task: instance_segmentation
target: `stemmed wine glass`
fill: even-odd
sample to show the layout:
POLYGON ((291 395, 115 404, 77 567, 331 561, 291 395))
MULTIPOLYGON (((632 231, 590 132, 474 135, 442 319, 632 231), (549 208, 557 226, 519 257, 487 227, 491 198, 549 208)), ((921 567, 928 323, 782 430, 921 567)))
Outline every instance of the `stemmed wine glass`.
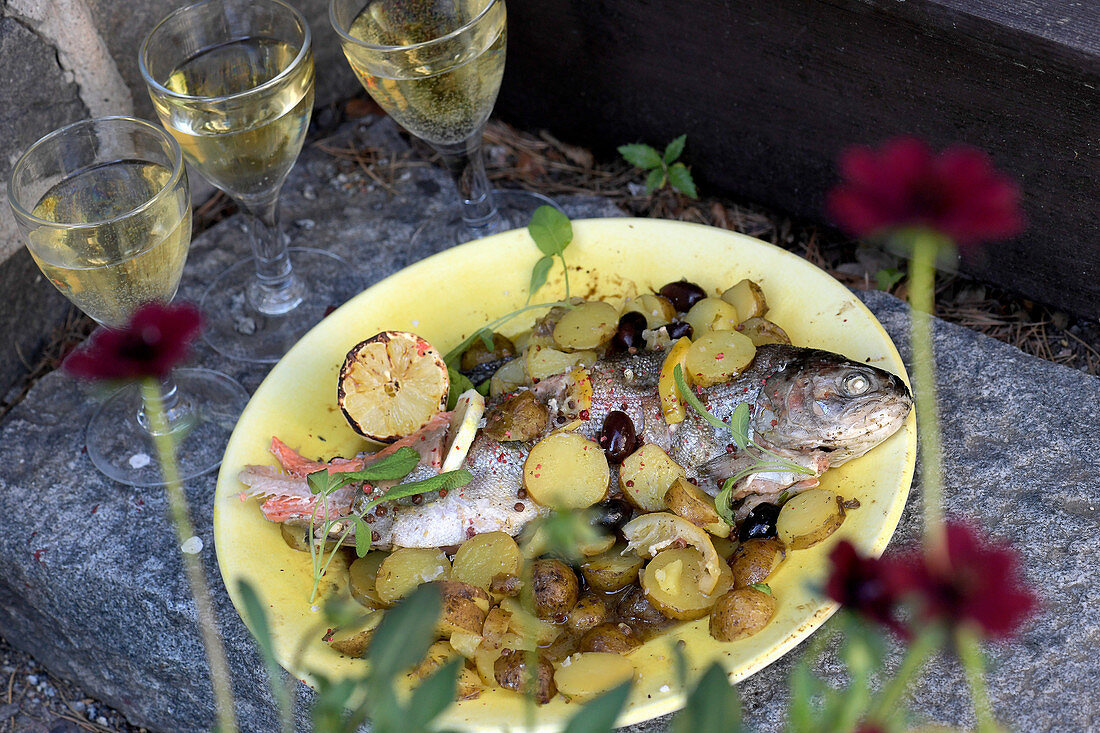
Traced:
POLYGON ((314 100, 314 67, 309 26, 301 13, 279 0, 209 0, 180 8, 161 21, 143 41, 138 62, 160 120, 180 144, 188 161, 207 179, 234 199, 249 217, 253 257, 233 265, 210 284, 199 303, 210 319, 203 336, 214 349, 231 358, 268 363, 277 361, 301 335, 323 317, 328 307, 341 304, 353 267, 332 253, 310 248, 290 248, 278 225, 279 192, 303 145, 314 100))
MULTIPOLYGON (((191 209, 185 168, 179 145, 158 126, 127 116, 80 121, 52 132, 31 146, 12 168, 7 197, 30 252, 46 277, 79 308, 106 328, 122 327, 141 304, 151 301, 169 302, 178 288, 191 238, 191 209)), ((202 369, 178 369, 160 385, 170 433, 177 438, 181 480, 201 475, 219 466, 224 446, 249 396, 239 384, 221 373, 202 369)), ((164 485, 139 387, 132 384, 116 392, 95 412, 87 428, 86 443, 92 462, 110 478, 135 487, 164 485)))
POLYGON ((528 224, 533 211, 541 205, 556 205, 547 197, 528 191, 493 191, 486 176, 482 154, 482 131, 494 106, 503 76, 506 44, 506 12, 504 0, 457 0, 445 4, 431 0, 330 0, 330 21, 340 37, 346 58, 366 90, 397 123, 438 151, 456 185, 461 202, 461 217, 445 216, 443 221, 429 221, 416 234, 420 235, 426 226, 446 227, 444 237, 459 243, 528 224))

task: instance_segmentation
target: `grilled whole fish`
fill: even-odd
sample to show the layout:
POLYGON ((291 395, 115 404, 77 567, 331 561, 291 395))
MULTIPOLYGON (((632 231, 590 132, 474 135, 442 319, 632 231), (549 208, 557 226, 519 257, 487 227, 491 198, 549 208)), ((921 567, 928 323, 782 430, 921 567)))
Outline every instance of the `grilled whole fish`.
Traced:
MULTIPOLYGON (((707 410, 726 422, 740 403, 750 404, 750 435, 758 445, 802 467, 807 471, 761 471, 743 476, 734 486, 733 497, 740 519, 757 503, 813 486, 822 472, 865 454, 900 428, 913 405, 910 392, 899 376, 827 351, 780 345, 760 346, 750 367, 731 381, 696 391, 707 410)), ((499 442, 479 432, 463 465, 475 476, 470 483, 442 497, 434 494, 399 500, 366 515, 376 548, 454 546, 477 533, 500 530, 515 536, 531 520, 548 512, 522 492, 522 468, 531 443, 499 442)), ((598 361, 587 373, 592 389, 591 407, 582 413, 578 432, 595 440, 609 411, 620 410, 630 415, 642 440, 662 447, 705 490, 715 496, 723 481, 753 466, 757 458, 737 449, 728 430, 716 428, 689 408, 685 421, 669 427, 662 416, 656 387, 664 352, 645 352, 598 361)), ((365 455, 323 463, 308 461, 274 438, 273 450, 283 467, 283 473, 270 466, 248 466, 239 477, 248 486, 241 498, 266 497, 262 510, 273 521, 307 522, 322 519, 304 477, 317 469, 355 471, 380 455, 365 455)), ((401 440, 421 452, 422 463, 406 480, 418 480, 438 472, 448 416, 444 412, 416 435, 401 440)), ((566 406, 578 376, 576 372, 540 381, 531 390, 550 410, 547 432, 573 420, 566 406)), ((328 499, 328 517, 344 516, 386 487, 348 487, 328 499)), ((613 467, 612 486, 617 486, 613 467)))

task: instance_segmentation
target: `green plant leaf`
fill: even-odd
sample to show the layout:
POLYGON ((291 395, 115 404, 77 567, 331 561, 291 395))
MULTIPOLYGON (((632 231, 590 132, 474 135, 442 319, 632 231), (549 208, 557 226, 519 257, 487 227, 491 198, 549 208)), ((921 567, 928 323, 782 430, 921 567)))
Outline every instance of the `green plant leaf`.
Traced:
POLYGON ((355 527, 355 549, 357 557, 363 557, 370 551, 371 543, 371 530, 362 517, 353 512, 351 515, 353 519, 355 527))
POLYGON ((875 274, 875 279, 878 289, 885 291, 889 291, 899 282, 905 277, 905 273, 896 268, 886 268, 878 270, 875 274))
POLYGON ((634 166, 645 170, 662 167, 662 160, 661 156, 655 149, 648 145, 642 144, 627 144, 618 147, 618 151, 627 162, 634 166))
POLYGON ((442 608, 441 596, 438 588, 429 583, 420 586, 394 607, 387 611, 371 640, 368 655, 372 681, 385 680, 391 682, 397 676, 421 660, 436 637, 434 630, 442 608))
POLYGON ((414 449, 404 446, 393 453, 380 459, 358 471, 338 474, 339 478, 345 479, 345 483, 351 481, 379 482, 378 481, 398 480, 405 477, 419 464, 420 456, 414 449))
POLYGON ((736 520, 731 505, 731 500, 733 487, 737 482, 739 476, 735 476, 726 479, 723 483, 721 488, 715 498, 715 508, 721 519, 732 527, 736 525, 736 520))
POLYGON ((709 423, 716 428, 728 430, 731 428, 707 410, 688 385, 683 375, 682 365, 677 364, 673 369, 674 380, 680 395, 687 404, 709 423))
POLYGON ((685 707, 673 720, 672 730, 676 733, 734 733, 741 730, 741 716, 739 696, 735 687, 730 684, 724 669, 719 663, 714 663, 703 673, 694 689, 688 696, 685 707))
POLYGON ((494 349, 494 334, 491 330, 483 328, 478 332, 483 345, 485 346, 486 350, 492 352, 494 349))
POLYGON ((289 692, 286 685, 281 684, 282 671, 274 653, 274 646, 266 613, 263 604, 253 586, 246 579, 238 582, 238 591, 244 607, 246 621, 259 647, 270 685, 278 706, 283 731, 293 731, 293 714, 289 692))
POLYGON ((476 391, 484 397, 489 396, 491 385, 491 381, 487 379, 478 385, 476 387, 476 391))
POLYGON ((571 222, 564 214, 555 207, 544 205, 536 209, 528 225, 528 231, 538 248, 546 255, 561 255, 573 238, 571 222))
POLYGON ((609 733, 614 729, 614 725, 630 692, 632 681, 629 680, 594 698, 583 706, 569 721, 562 733, 609 733))
POLYGON ((691 198, 698 198, 697 190, 689 169, 683 163, 677 162, 669 167, 668 172, 668 178, 673 189, 691 198))
POLYGON ((750 584, 749 587, 764 593, 768 595, 774 595, 772 590, 769 584, 763 582, 759 582, 750 584))
POLYGON ((457 370, 448 367, 448 372, 450 380, 447 402, 447 410, 453 410, 457 404, 458 399, 461 394, 466 391, 474 388, 473 384, 467 377, 457 370))
POLYGON ((750 416, 750 410, 748 402, 742 402, 735 409, 731 417, 729 427, 736 445, 741 450, 745 450, 749 442, 748 431, 750 416))
POLYGON ((645 189, 647 194, 651 194, 664 186, 666 182, 666 171, 662 168, 653 168, 650 172, 646 180, 645 189))
POLYGON ((382 502, 435 491, 449 491, 460 487, 470 482, 473 478, 469 471, 460 469, 439 474, 430 478, 398 485, 393 487, 378 497, 365 504, 360 513, 364 514, 382 502))
POLYGON ((417 731, 426 730, 429 724, 453 702, 457 685, 458 675, 463 663, 462 656, 450 661, 422 682, 413 690, 406 708, 405 723, 407 731, 417 731))
POLYGON ((670 165, 679 158, 683 151, 686 141, 686 133, 672 140, 666 147, 663 156, 663 161, 666 165, 670 165))
POLYGON ((549 255, 545 255, 537 261, 535 265, 532 269, 528 299, 533 298, 534 293, 544 285, 547 279, 548 274, 553 264, 553 258, 549 255))
POLYGON ((814 677, 808 663, 803 659, 796 664, 789 677, 790 699, 787 714, 789 733, 809 733, 816 730, 812 701, 815 692, 814 677))

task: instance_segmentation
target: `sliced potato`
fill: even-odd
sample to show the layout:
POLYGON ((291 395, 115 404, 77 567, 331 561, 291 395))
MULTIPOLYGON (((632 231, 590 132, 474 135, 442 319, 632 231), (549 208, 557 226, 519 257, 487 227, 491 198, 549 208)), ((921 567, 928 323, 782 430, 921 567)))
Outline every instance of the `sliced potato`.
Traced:
POLYGON ((531 380, 541 380, 568 371, 577 366, 591 367, 597 359, 597 352, 586 350, 568 353, 547 347, 534 346, 525 351, 524 362, 527 375, 531 380))
POLYGON ((843 500, 835 493, 826 489, 814 488, 802 492, 789 499, 782 507, 776 525, 779 538, 789 549, 802 549, 810 547, 829 537, 842 523, 844 519, 843 500))
POLYGON ((442 550, 431 548, 402 548, 396 550, 382 561, 377 573, 376 590, 381 601, 388 606, 404 597, 421 584, 450 577, 451 564, 442 550))
MULTIPOLYGON (((554 641, 562 631, 564 627, 539 618, 533 613, 524 608, 521 602, 514 598, 506 598, 501 601, 500 609, 509 615, 508 630, 523 639, 533 640, 536 645, 541 646, 548 644, 554 641)), ((510 642, 506 635, 502 639, 502 645, 508 646, 510 642)))
POLYGON ((647 293, 627 301, 622 312, 639 312, 645 316, 648 329, 655 329, 672 321, 676 316, 676 309, 668 299, 658 295, 647 293))
POLYGON ((721 299, 729 303, 735 307, 741 322, 751 318, 764 316, 768 309, 767 303, 762 290, 757 283, 748 279, 744 279, 722 293, 721 299))
POLYGON ((718 331, 705 334, 694 341, 684 357, 684 372, 690 374, 690 383, 704 387, 728 381, 749 366, 755 356, 756 348, 748 337, 736 331, 718 331))
POLYGON ((504 610, 499 607, 494 607, 489 610, 481 631, 483 639, 481 645, 487 647, 496 649, 502 645, 502 641, 509 628, 509 614, 504 610))
POLYGON ((732 576, 728 568, 723 563, 715 582, 707 592, 702 590, 707 572, 704 557, 694 547, 665 550, 657 554, 647 565, 641 576, 641 585, 646 597, 655 608, 668 617, 683 620, 696 619, 706 615, 717 599, 732 587, 732 576))
POLYGON ((462 629, 457 629, 450 635, 450 643, 453 648, 465 657, 472 660, 474 658, 478 648, 481 644, 483 637, 480 633, 476 633, 462 629))
POLYGON ((454 557, 451 578, 470 584, 487 591, 494 577, 501 574, 518 575, 522 564, 522 556, 515 540, 506 533, 497 531, 478 534, 462 543, 454 557))
POLYGON ((685 316, 683 320, 691 325, 696 339, 712 331, 726 331, 734 329, 741 319, 736 308, 729 303, 719 298, 709 297, 696 302, 685 316))
POLYGON ((550 435, 535 445, 529 453, 523 468, 523 483, 531 499, 544 506, 562 509, 581 509, 592 505, 606 498, 610 477, 610 471, 605 454, 598 444, 577 433, 559 432, 550 435))
POLYGON ((669 547, 689 545, 695 548, 704 559, 704 570, 699 579, 699 590, 707 594, 711 593, 719 581, 719 576, 728 569, 719 557, 708 534, 703 530, 680 517, 666 512, 656 512, 643 515, 632 520, 623 526, 622 533, 628 544, 628 549, 635 550, 641 557, 652 557, 669 547))
POLYGON ((378 595, 376 585, 379 567, 390 553, 383 551, 371 551, 366 555, 353 561, 349 568, 349 589, 352 596, 356 601, 369 608, 376 609, 384 608, 386 605, 378 595))
POLYGON ((747 637, 762 630, 774 616, 777 605, 776 599, 771 595, 755 588, 748 587, 731 590, 717 599, 710 613, 709 630, 712 637, 719 641, 728 642, 747 637))
POLYGON ((666 507, 664 495, 676 479, 687 476, 685 470, 671 458, 665 451, 655 444, 646 444, 622 461, 620 469, 620 489, 628 502, 644 512, 663 511, 666 507))
POLYGON ((734 587, 744 587, 766 581, 785 559, 786 551, 782 542, 775 538, 751 539, 738 546, 728 560, 732 572, 734 587))
POLYGON ((674 369, 677 365, 681 366, 681 370, 690 387, 691 382, 687 370, 683 366, 687 352, 691 345, 691 340, 686 337, 682 337, 673 344, 666 355, 659 373, 658 382, 658 392, 662 413, 666 423, 670 425, 682 422, 686 415, 686 409, 675 381, 674 369))
POLYGON ((644 562, 635 552, 628 550, 624 544, 617 544, 604 553, 586 560, 581 565, 581 572, 588 586, 598 591, 611 592, 624 588, 635 581, 644 562))
POLYGON ((635 674, 634 666, 630 660, 620 655, 600 652, 578 653, 566 658, 558 667, 554 676, 558 691, 573 700, 583 702, 599 695, 633 678, 635 674))
POLYGON ((730 536, 725 538, 716 536, 712 537, 712 543, 720 557, 724 559, 728 560, 736 550, 739 545, 735 534, 731 532, 730 536))
POLYGON ((715 508, 714 499, 684 478, 677 478, 665 494, 665 503, 670 511, 718 537, 728 537, 732 528, 718 514, 715 508))
POLYGON ((748 337, 757 347, 769 344, 791 344, 791 340, 784 330, 776 324, 764 318, 757 317, 748 319, 739 324, 736 330, 748 337))
POLYGON ((436 641, 429 648, 425 656, 413 671, 412 675, 415 679, 422 680, 426 679, 460 654, 446 641, 436 641))
POLYGON ((490 379, 490 395, 496 397, 512 393, 520 387, 530 383, 525 368, 525 359, 517 358, 506 363, 498 369, 490 379))
POLYGON ((530 390, 525 389, 494 405, 485 412, 485 423, 482 429, 483 434, 492 439, 500 442, 511 441, 530 441, 540 436, 545 428, 549 419, 549 410, 530 390))
POLYGON ((478 675, 486 686, 493 687, 497 687, 494 668, 496 660, 500 657, 503 651, 503 647, 490 648, 483 645, 477 648, 474 655, 474 660, 478 675))
POLYGON ((367 615, 361 620, 349 626, 337 629, 324 639, 335 651, 350 657, 361 657, 365 655, 372 637, 382 619, 383 615, 382 611, 376 611, 367 615))
POLYGON ((554 342, 564 351, 573 352, 588 349, 594 349, 609 341, 616 331, 619 318, 618 311, 610 304, 598 301, 591 301, 576 307, 565 314, 558 322, 553 331, 554 342))
POLYGON ((448 638, 457 630, 463 630, 472 633, 479 633, 483 627, 490 603, 487 593, 481 588, 455 580, 432 581, 440 590, 442 598, 442 610, 436 626, 437 635, 448 638))
MULTIPOLYGON (((310 552, 309 533, 309 525, 289 522, 283 522, 279 524, 282 537, 288 546, 295 550, 303 552, 310 552)), ((339 531, 334 534, 333 529, 342 528, 343 524, 334 524, 329 534, 329 539, 324 544, 324 553, 330 553, 338 547, 339 531)), ((320 548, 321 542, 319 536, 314 536, 314 545, 320 548)))
POLYGON ((582 540, 578 545, 578 549, 582 557, 593 557, 602 554, 611 548, 615 543, 616 539, 613 534, 606 534, 589 541, 582 540))

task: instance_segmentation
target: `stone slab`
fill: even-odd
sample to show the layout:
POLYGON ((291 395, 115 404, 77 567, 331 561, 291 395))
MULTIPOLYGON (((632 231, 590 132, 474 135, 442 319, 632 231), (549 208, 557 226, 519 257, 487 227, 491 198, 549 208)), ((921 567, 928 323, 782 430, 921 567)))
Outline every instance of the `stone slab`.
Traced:
MULTIPOLYGON (((83 453, 80 429, 96 405, 91 394, 62 374, 45 377, 0 427, 0 595, 0 633, 61 677, 70 679, 152 731, 200 731, 212 722, 209 683, 187 590, 161 492, 133 490, 104 480, 83 453)), ((997 537, 1010 540, 1024 553, 1027 578, 1042 591, 1044 607, 1018 640, 992 648, 991 691, 999 716, 1015 730, 1083 730, 1100 724, 1100 710, 1091 690, 1100 666, 1091 652, 1100 640, 1100 572, 1092 559, 1098 555, 1096 497, 1089 481, 1100 468, 1100 379, 1029 357, 1013 348, 958 327, 936 321, 949 514, 975 519, 997 537)), ((365 287, 409 263, 444 248, 447 243, 426 241, 414 251, 407 246, 409 236, 425 215, 446 205, 449 182, 443 173, 426 167, 408 169, 393 181, 397 197, 313 148, 306 150, 286 186, 284 216, 293 244, 323 245, 361 264, 354 289, 365 287)), ((246 731, 276 730, 275 711, 251 640, 226 595, 216 568, 210 519, 215 478, 209 475, 186 486, 235 680, 239 717, 246 731)), ((974 724, 961 675, 954 661, 938 660, 915 689, 913 707, 920 719, 965 726, 974 724)), ((180 295, 192 298, 223 265, 246 253, 238 218, 231 218, 195 240, 180 295)), ((740 685, 748 721, 761 731, 781 730, 791 654, 740 685)), ((907 357, 907 312, 905 304, 882 293, 868 293, 865 300, 907 357)), ((266 369, 228 361, 201 346, 194 361, 237 377, 250 391, 258 385, 266 369)), ((396 151, 404 146, 391 121, 346 128, 359 143, 396 151)), ((919 533, 919 478, 893 546, 915 540, 919 533)), ((572 217, 614 215, 617 210, 600 199, 563 199, 572 217)), ((309 690, 298 686, 298 724, 306 729, 309 690)), ((827 655, 818 672, 827 680, 841 679, 834 657, 827 655)), ((632 733, 667 730, 668 717, 631 727, 632 733)))

